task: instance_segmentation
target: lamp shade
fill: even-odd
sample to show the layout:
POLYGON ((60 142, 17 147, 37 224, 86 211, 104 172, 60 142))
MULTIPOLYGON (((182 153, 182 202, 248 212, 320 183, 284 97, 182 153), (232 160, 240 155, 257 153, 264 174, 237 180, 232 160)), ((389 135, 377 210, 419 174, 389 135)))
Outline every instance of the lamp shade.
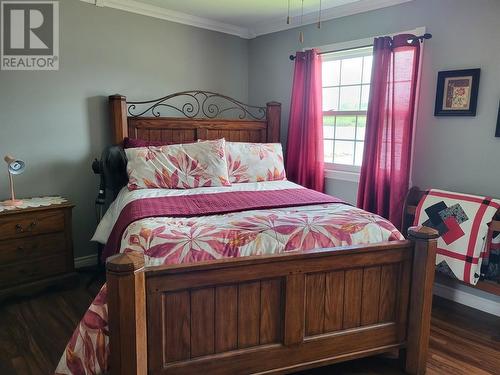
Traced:
POLYGON ((16 159, 13 157, 9 155, 8 155, 4 157, 4 159, 8 166, 8 170, 10 174, 17 175, 22 174, 27 166, 23 160, 16 159))
POLYGON ((22 205, 23 201, 15 198, 14 190, 13 175, 18 175, 24 172, 26 166, 24 161, 17 159, 10 155, 5 155, 4 160, 7 164, 9 175, 9 179, 11 195, 11 199, 2 202, 3 205, 10 206, 14 206, 14 207, 22 205))

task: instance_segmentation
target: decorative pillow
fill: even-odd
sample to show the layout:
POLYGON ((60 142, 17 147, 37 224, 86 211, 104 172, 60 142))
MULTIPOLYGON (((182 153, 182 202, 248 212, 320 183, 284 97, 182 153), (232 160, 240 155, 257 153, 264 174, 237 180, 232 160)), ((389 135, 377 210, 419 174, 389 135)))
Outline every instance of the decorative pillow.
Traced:
POLYGON ((225 153, 225 139, 189 144, 180 144, 155 147, 130 148, 125 150, 128 159, 127 168, 129 179, 128 186, 129 190, 150 188, 184 189, 213 186, 229 186, 227 163, 225 153))
POLYGON ((233 183, 255 182, 281 180, 286 180, 286 176, 284 168, 282 146, 278 143, 253 143, 231 142, 226 142, 226 149, 228 169, 229 181, 233 183))

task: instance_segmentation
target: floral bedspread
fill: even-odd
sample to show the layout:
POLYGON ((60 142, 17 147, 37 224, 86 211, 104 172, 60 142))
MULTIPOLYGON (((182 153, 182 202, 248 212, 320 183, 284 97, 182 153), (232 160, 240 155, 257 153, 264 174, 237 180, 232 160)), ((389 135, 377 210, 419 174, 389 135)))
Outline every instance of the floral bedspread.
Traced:
MULTIPOLYGON (((148 218, 137 221, 128 226, 122 237, 121 252, 135 251, 144 254, 146 266, 187 263, 216 259, 309 250, 319 248, 372 243, 403 239, 403 237, 390 222, 378 216, 350 206, 336 203, 301 207, 246 211, 221 215, 186 218, 148 218)), ((106 293, 106 285, 104 285, 79 324, 65 350, 56 370, 56 374, 100 374, 107 371, 109 354, 106 293)))

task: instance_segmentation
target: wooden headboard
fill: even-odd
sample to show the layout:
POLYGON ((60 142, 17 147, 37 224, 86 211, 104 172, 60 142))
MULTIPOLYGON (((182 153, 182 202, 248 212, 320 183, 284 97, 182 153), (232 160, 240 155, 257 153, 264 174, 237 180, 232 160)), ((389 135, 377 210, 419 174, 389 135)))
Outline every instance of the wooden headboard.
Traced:
POLYGON ((145 140, 177 143, 224 138, 229 141, 254 142, 280 142, 280 130, 281 104, 277 102, 269 102, 265 107, 261 107, 245 104, 235 99, 213 92, 198 90, 175 93, 158 99, 143 101, 128 101, 124 95, 113 95, 109 97, 113 135, 113 142, 118 145, 126 137, 145 140), (181 117, 166 117, 163 112, 174 113, 181 117))

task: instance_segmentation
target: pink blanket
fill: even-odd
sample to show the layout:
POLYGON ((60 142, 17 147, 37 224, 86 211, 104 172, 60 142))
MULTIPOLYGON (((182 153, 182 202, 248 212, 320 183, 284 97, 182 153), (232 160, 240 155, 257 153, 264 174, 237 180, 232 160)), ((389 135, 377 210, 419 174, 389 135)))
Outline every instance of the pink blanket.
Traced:
POLYGON ((138 220, 150 217, 183 217, 206 216, 236 212, 274 208, 293 207, 332 203, 346 203, 340 199, 309 189, 288 189, 284 190, 256 191, 247 191, 167 197, 147 198, 134 201, 125 206, 112 230, 102 255, 104 261, 110 256, 118 253, 122 236, 126 228, 132 223, 138 220))

